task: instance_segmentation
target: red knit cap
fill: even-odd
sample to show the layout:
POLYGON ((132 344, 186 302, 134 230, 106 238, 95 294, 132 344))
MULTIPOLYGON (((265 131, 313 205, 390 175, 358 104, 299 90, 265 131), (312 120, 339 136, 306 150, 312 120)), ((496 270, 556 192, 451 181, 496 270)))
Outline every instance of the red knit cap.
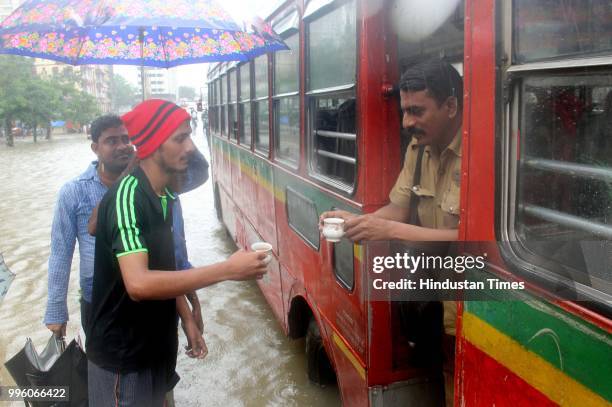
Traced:
POLYGON ((165 142, 168 138, 182 123, 191 118, 188 112, 172 102, 159 99, 150 99, 139 104, 129 112, 123 115, 121 118, 128 132, 131 142, 136 148, 136 154, 139 159, 144 159, 153 153, 159 146, 165 142))

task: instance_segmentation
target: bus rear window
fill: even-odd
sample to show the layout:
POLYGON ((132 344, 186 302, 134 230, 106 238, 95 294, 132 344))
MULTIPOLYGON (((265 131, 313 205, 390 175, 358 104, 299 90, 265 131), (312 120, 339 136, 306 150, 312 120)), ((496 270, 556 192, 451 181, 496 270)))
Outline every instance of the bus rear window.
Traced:
POLYGON ((577 1, 555 0, 519 0, 514 2, 514 30, 515 40, 514 61, 520 63, 564 56, 594 54, 612 50, 612 2, 608 0, 585 0, 577 1))

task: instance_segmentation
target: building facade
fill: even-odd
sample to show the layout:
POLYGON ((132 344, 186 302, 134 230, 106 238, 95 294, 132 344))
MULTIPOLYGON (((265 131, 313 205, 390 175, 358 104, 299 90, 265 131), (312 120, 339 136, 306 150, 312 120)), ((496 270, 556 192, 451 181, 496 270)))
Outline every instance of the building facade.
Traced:
MULTIPOLYGON (((176 70, 159 68, 148 68, 150 67, 144 69, 145 75, 145 94, 146 98, 160 98, 174 101, 178 101, 178 84, 176 70)), ((141 83, 141 71, 139 68, 138 73, 138 82, 141 83)))
POLYGON ((73 66, 54 61, 41 59, 35 59, 35 72, 41 77, 48 78, 60 75, 74 78, 74 85, 76 89, 83 91, 95 98, 100 109, 103 113, 107 113, 111 111, 111 84, 113 73, 113 67, 109 65, 91 65, 73 66))

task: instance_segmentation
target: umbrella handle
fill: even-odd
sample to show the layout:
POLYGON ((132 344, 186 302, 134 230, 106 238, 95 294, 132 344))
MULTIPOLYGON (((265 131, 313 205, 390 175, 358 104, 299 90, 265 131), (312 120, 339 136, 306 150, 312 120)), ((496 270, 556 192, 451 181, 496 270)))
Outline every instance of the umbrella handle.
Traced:
POLYGON ((65 351, 66 347, 66 340, 65 336, 56 335, 55 333, 52 333, 53 336, 60 351, 60 353, 63 353, 65 351))

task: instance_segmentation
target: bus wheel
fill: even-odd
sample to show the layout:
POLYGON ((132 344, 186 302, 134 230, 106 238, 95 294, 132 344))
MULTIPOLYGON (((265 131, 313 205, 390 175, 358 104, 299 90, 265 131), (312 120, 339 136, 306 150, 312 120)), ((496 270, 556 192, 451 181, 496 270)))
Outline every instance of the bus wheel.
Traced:
POLYGON ((321 386, 335 383, 336 379, 335 374, 325 350, 322 339, 320 335, 320 331, 315 318, 311 318, 307 330, 305 342, 306 354, 308 365, 308 376, 310 381, 321 386))
POLYGON ((222 209, 219 191, 219 189, 216 183, 214 185, 213 183, 214 204, 216 215, 218 220, 222 222, 222 209))

